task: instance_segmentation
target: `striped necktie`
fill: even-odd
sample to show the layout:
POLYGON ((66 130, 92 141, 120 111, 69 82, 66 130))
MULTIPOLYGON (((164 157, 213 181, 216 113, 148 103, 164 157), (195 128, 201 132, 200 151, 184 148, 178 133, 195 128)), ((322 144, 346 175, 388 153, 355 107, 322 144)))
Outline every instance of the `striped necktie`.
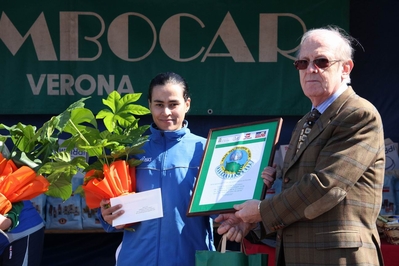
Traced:
POLYGON ((311 130, 311 129, 317 120, 320 116, 321 115, 319 111, 315 108, 313 108, 311 112, 309 114, 304 124, 303 125, 299 138, 296 152, 298 152, 298 151, 303 143, 304 143, 311 130))

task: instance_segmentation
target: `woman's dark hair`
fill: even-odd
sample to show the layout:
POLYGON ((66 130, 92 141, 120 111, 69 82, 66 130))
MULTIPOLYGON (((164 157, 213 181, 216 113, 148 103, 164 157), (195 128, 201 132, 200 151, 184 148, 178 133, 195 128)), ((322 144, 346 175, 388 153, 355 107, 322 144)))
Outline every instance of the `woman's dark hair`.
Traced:
POLYGON ((151 103, 153 88, 158 85, 162 85, 171 84, 179 85, 182 87, 183 91, 183 97, 186 102, 189 97, 189 90, 188 85, 184 78, 177 74, 172 72, 165 72, 159 74, 152 79, 149 86, 148 95, 148 99, 151 103))

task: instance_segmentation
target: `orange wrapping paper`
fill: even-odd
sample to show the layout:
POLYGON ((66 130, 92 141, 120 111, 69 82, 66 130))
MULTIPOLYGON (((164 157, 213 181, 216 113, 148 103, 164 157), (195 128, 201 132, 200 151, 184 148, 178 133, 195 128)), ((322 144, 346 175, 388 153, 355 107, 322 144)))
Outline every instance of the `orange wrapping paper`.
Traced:
POLYGON ((100 207, 100 203, 102 199, 108 199, 133 192, 132 187, 132 183, 136 184, 135 183, 135 175, 130 174, 135 171, 134 167, 130 167, 126 161, 122 160, 118 160, 110 164, 110 167, 106 164, 103 165, 103 170, 102 174, 99 174, 98 171, 92 170, 87 172, 85 176, 85 181, 82 187, 85 192, 85 197, 87 206, 91 209, 100 207))
POLYGON ((17 168, 13 161, 5 159, 1 153, 0 154, 0 214, 5 214, 12 208, 11 203, 18 202, 24 200, 29 200, 47 191, 49 186, 49 181, 41 175, 37 175, 35 171, 28 166, 24 166, 17 168))

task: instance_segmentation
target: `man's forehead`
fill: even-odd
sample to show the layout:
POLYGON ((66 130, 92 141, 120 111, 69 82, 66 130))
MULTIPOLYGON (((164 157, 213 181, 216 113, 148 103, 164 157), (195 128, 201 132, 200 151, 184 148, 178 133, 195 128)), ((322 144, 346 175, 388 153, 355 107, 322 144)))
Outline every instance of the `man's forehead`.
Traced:
POLYGON ((331 38, 327 39, 319 38, 310 38, 305 40, 301 46, 300 54, 300 57, 307 56, 322 56, 320 55, 328 56, 332 56, 334 52, 335 50, 336 52, 336 43, 331 38))

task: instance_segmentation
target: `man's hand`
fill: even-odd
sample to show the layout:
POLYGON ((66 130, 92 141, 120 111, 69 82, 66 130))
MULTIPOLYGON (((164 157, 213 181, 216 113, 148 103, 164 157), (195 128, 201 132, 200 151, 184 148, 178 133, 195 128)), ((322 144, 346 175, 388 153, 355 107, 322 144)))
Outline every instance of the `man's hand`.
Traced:
POLYGON ((245 223, 240 219, 233 213, 228 213, 224 214, 220 214, 214 221, 220 223, 220 225, 216 232, 221 235, 226 234, 227 239, 231 241, 240 242, 242 241, 244 237, 248 234, 250 230, 256 227, 256 224, 245 223))
POLYGON ((257 223, 261 221, 262 220, 261 218, 260 211, 258 208, 260 201, 258 200, 249 200, 241 204, 235 205, 234 204, 234 209, 238 211, 234 215, 241 220, 246 223, 257 223))
MULTIPOLYGON (((260 212, 258 208, 260 201, 258 200, 249 200, 241 204, 233 206, 237 212, 233 213, 222 214, 217 217, 214 221, 221 223, 217 231, 220 235, 226 234, 228 240, 232 241, 241 242, 244 237, 248 234, 250 230, 254 229, 256 227, 257 223, 261 221, 261 217, 260 212)), ((274 164, 273 167, 269 166, 265 167, 261 174, 261 178, 268 189, 272 187, 273 184, 276 177, 276 164, 274 164)))
POLYGON ((269 166, 265 167, 261 174, 261 178, 262 178, 264 183, 267 187, 269 189, 272 187, 276 178, 276 169, 277 165, 275 164, 274 163, 273 167, 269 166))

